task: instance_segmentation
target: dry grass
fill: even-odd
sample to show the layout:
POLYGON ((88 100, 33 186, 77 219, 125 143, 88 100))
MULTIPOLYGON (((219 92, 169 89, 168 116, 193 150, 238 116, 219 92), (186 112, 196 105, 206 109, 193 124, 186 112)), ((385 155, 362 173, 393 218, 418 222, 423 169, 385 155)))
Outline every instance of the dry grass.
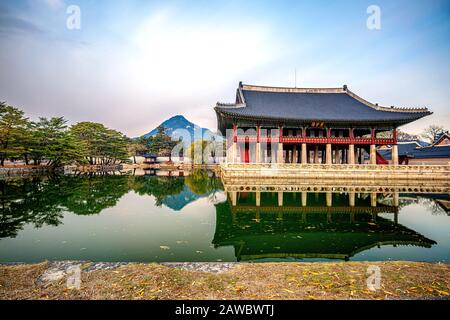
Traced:
POLYGON ((408 262, 386 262, 372 263, 350 262, 351 263, 284 263, 242 264, 226 272, 218 274, 182 270, 155 264, 134 264, 121 267, 117 269, 82 273, 82 286, 80 290, 66 289, 66 279, 46 285, 38 284, 37 278, 48 267, 45 263, 33 265, 0 266, 0 299, 165 299, 379 299, 393 298, 397 299, 427 297, 449 297, 450 285, 450 265, 408 262), (367 290, 366 280, 368 276, 367 268, 371 263, 380 266, 382 272, 381 289, 376 291, 367 290))

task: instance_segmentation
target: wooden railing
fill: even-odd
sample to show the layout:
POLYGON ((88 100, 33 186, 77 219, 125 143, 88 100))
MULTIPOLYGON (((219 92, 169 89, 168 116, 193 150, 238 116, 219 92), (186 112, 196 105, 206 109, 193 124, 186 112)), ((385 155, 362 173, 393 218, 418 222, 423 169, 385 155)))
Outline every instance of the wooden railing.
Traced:
MULTIPOLYGON (((287 144, 299 144, 303 143, 312 144, 325 144, 329 143, 334 144, 343 144, 368 145, 372 144, 381 145, 387 145, 394 144, 396 140, 389 138, 375 138, 372 142, 372 138, 362 138, 340 137, 330 137, 330 140, 326 137, 312 137, 290 136, 282 136, 281 139, 278 137, 260 137, 259 140, 261 143, 265 143, 280 142, 287 144)), ((257 143, 257 136, 237 136, 237 142, 242 142, 257 143)))

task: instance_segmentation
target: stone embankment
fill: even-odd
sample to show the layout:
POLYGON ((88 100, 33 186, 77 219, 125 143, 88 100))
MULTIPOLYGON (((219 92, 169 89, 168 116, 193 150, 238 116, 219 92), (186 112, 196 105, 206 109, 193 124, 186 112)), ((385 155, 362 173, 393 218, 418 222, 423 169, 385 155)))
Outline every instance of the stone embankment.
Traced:
POLYGON ((65 166, 64 169, 64 173, 67 174, 77 173, 79 172, 83 173, 104 172, 112 172, 119 171, 123 170, 124 166, 121 164, 115 164, 111 165, 97 165, 75 166, 65 166))
POLYGON ((25 166, 21 167, 17 166, 19 167, 4 167, 0 168, 0 178, 17 177, 27 176, 34 175, 39 175, 46 174, 57 171, 61 172, 62 170, 59 168, 55 168, 47 166, 25 166))

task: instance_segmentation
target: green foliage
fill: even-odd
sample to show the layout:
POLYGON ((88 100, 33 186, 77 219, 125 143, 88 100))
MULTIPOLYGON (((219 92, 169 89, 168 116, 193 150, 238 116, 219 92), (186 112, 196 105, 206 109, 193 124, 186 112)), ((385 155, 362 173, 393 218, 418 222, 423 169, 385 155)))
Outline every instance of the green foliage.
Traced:
POLYGON ((62 205, 69 211, 79 215, 89 215, 98 214, 106 208, 115 206, 121 197, 129 191, 129 187, 128 183, 129 177, 124 175, 92 174, 91 175, 82 177, 72 178, 68 192, 68 196, 62 205))
POLYGON ((80 215, 88 215, 97 214, 106 208, 115 206, 121 197, 129 191, 128 182, 129 176, 94 175, 90 176, 71 176, 57 175, 46 178, 38 177, 13 180, 0 180, 0 201, 2 205, 0 212, 0 238, 9 237, 15 237, 26 224, 32 224, 37 228, 47 225, 56 226, 60 224, 65 210, 80 215))
POLYGON ((161 156, 171 156, 171 152, 178 142, 176 141, 172 141, 172 138, 165 133, 165 129, 162 125, 157 128, 158 131, 156 135, 152 137, 141 137, 140 142, 147 146, 149 152, 156 155, 161 156))
POLYGON ((129 139, 121 133, 115 130, 107 128, 102 124, 90 122, 81 122, 69 128, 71 133, 84 152, 85 159, 92 165, 97 164, 111 164, 127 162, 129 153, 128 149, 129 139))
POLYGON ((209 146, 211 142, 206 140, 197 140, 190 145, 188 149, 188 153, 191 159, 193 159, 193 163, 198 164, 202 164, 207 160, 206 158, 205 151, 209 146))
MULTIPOLYGON (((107 128, 103 124, 88 122, 82 122, 68 128, 66 120, 62 117, 46 118, 41 118, 36 122, 32 122, 25 118, 23 111, 0 102, 0 162, 3 167, 5 159, 24 159, 27 165, 32 160, 35 165, 43 164, 55 167, 73 163, 106 164, 111 164, 127 162, 130 152, 129 147, 131 140, 121 133, 115 130, 107 128)), ((134 150, 142 150, 142 146, 135 146, 134 150)))
POLYGON ((207 194, 208 193, 212 191, 212 187, 209 183, 211 179, 209 177, 206 170, 194 170, 190 175, 186 177, 186 184, 190 189, 193 192, 199 195, 207 194))
POLYGON ((83 162, 84 150, 83 146, 78 144, 74 137, 69 131, 66 124, 67 122, 63 117, 49 119, 45 118, 40 118, 39 121, 31 124, 28 131, 28 137, 27 142, 23 144, 26 146, 25 150, 26 158, 30 157, 34 162, 36 164, 40 164, 43 160, 47 161, 47 165, 56 166, 54 167, 75 162, 83 162))
POLYGON ((128 149, 129 155, 133 157, 133 160, 135 164, 136 162, 136 156, 142 155, 148 152, 150 150, 149 149, 145 142, 139 139, 140 140, 131 140, 128 145, 128 149))
POLYGON ((4 161, 8 158, 16 158, 20 156, 24 149, 23 142, 26 137, 26 130, 29 123, 27 118, 24 117, 24 112, 18 109, 1 102, 0 105, 0 162, 3 167, 4 161))
POLYGON ((189 188, 193 192, 198 195, 212 194, 213 195, 219 190, 223 190, 223 186, 221 184, 220 179, 215 178, 208 175, 208 171, 199 169, 190 173, 185 179, 185 183, 189 188))
POLYGON ((188 154, 195 164, 202 164, 206 162, 211 155, 215 159, 219 156, 223 155, 223 151, 226 146, 225 141, 221 141, 197 140, 190 145, 188 149, 188 154))
POLYGON ((134 190, 140 195, 152 195, 155 197, 156 205, 161 206, 165 197, 171 195, 175 195, 183 191, 184 183, 184 179, 179 177, 152 177, 140 176, 135 178, 134 190))
POLYGON ((194 192, 202 196, 211 195, 222 188, 219 179, 209 177, 204 170, 193 174, 193 178, 173 177, 110 175, 105 173, 95 173, 80 175, 54 175, 47 177, 32 177, 9 180, 0 180, 0 238, 16 236, 25 225, 31 224, 38 228, 44 225, 56 226, 60 224, 65 212, 71 212, 78 215, 92 215, 101 213, 104 209, 115 206, 122 197, 132 190, 140 195, 150 195, 154 197, 156 206, 161 206, 168 197, 176 196, 185 190, 185 184, 194 192), (203 182, 206 186, 202 187, 203 182))

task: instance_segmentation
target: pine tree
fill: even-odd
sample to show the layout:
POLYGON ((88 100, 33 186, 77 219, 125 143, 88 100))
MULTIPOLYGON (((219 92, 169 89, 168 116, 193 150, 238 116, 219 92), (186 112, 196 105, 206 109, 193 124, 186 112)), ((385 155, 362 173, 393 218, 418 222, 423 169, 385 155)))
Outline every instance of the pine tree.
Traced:
POLYGON ((0 163, 3 167, 6 159, 19 157, 23 154, 24 148, 23 143, 26 136, 26 129, 28 125, 28 119, 24 117, 24 112, 3 102, 1 102, 0 105, 0 163))

